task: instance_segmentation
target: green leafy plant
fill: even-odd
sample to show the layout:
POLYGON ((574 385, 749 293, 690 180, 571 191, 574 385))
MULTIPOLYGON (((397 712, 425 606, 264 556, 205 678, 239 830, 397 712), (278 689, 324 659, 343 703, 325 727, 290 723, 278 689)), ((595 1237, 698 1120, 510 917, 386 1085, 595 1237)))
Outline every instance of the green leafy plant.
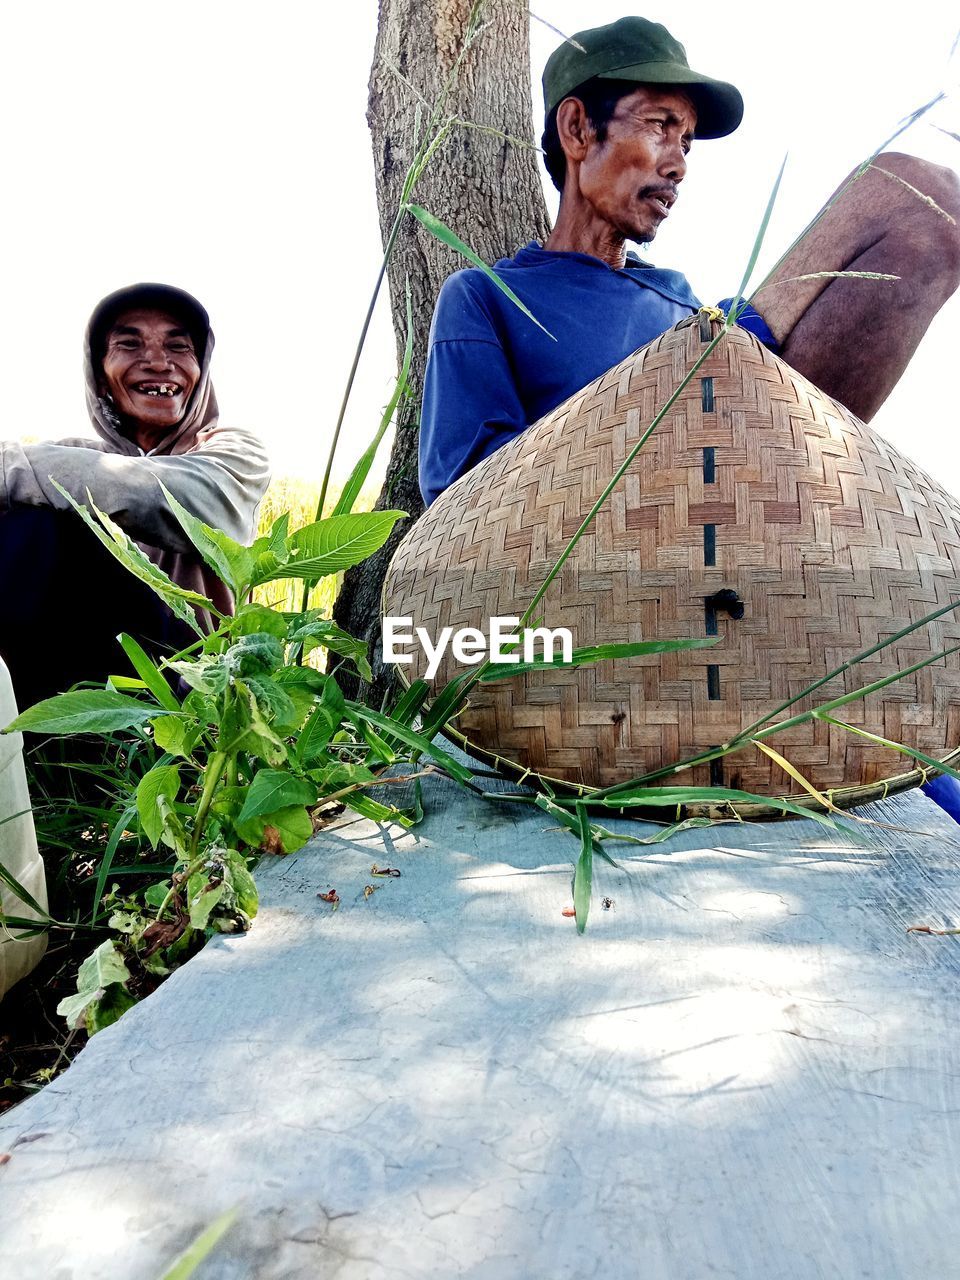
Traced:
MULTIPOLYGON (((136 675, 115 677, 103 689, 77 689, 46 700, 23 712, 9 728, 39 734, 129 736, 145 769, 126 777, 126 792, 113 797, 112 813, 119 814, 101 863, 92 915, 95 923, 105 899, 111 938, 100 943, 79 971, 76 994, 61 1001, 60 1011, 70 1023, 93 1032, 119 1016, 134 1000, 147 975, 161 976, 193 953, 211 933, 247 930, 257 910, 257 892, 250 868, 261 852, 290 852, 302 846, 314 831, 309 811, 335 795, 366 816, 409 824, 413 817, 365 795, 382 768, 412 754, 423 754, 461 779, 468 771, 413 729, 343 697, 335 673, 344 662, 369 675, 364 647, 315 610, 288 613, 248 600, 252 587, 291 577, 311 586, 372 554, 385 540, 401 512, 342 513, 289 533, 286 513, 248 548, 201 522, 167 494, 166 499, 192 542, 232 592, 237 610, 188 651, 157 665, 131 636, 121 640, 136 675), (134 892, 105 891, 122 834, 132 827, 145 854, 170 860, 170 874, 134 892), (299 656, 316 648, 326 649, 331 669, 324 673, 300 664, 299 656)), ((80 516, 102 532, 113 554, 132 572, 140 571, 142 553, 87 497, 87 505, 74 502, 80 516)), ((151 583, 164 598, 180 599, 168 578, 152 566, 151 583)), ((211 603, 200 596, 189 604, 209 609, 211 603)))
MULTIPOLYGON (((375 435, 325 519, 328 488, 339 436, 373 311, 402 222, 408 215, 483 271, 524 311, 506 286, 451 229, 412 200, 419 177, 452 128, 470 125, 447 111, 448 96, 467 51, 484 30, 476 0, 459 57, 417 140, 345 389, 312 524, 292 531, 285 511, 248 548, 187 512, 169 493, 167 501, 195 548, 230 589, 235 613, 219 614, 209 600, 169 580, 89 498, 85 505, 66 495, 102 544, 198 633, 192 648, 158 664, 131 636, 120 639, 134 675, 116 675, 104 689, 76 689, 29 708, 8 728, 52 735, 97 735, 103 742, 102 761, 77 760, 68 771, 95 783, 99 798, 78 800, 69 819, 50 807, 46 838, 70 850, 78 817, 97 850, 88 879, 93 885, 88 920, 61 920, 44 911, 38 919, 1 921, 14 927, 92 931, 99 941, 77 973, 76 990, 58 1006, 70 1025, 92 1033, 113 1021, 215 933, 247 930, 259 906, 253 871, 261 855, 296 851, 314 832, 313 812, 344 803, 364 817, 411 826, 423 816, 419 778, 437 770, 493 801, 506 798, 477 786, 477 775, 435 741, 461 710, 476 683, 515 677, 544 663, 480 664, 436 691, 417 680, 383 712, 345 698, 336 677, 343 664, 370 680, 365 646, 308 604, 317 588, 382 547, 403 511, 354 512, 381 441, 408 391, 413 325, 407 289, 407 339, 398 379, 375 435), (389 766, 415 781, 415 804, 405 810, 369 795, 389 766), (275 584, 303 587, 299 611, 268 603, 264 592, 275 584), (206 609, 218 624, 211 635, 202 633, 195 610, 206 609), (317 650, 327 657, 323 672, 303 664, 317 650)), ((832 718, 829 713, 909 673, 904 671, 786 719, 776 719, 793 704, 915 628, 909 627, 823 677, 719 749, 587 797, 556 794, 542 779, 538 793, 516 792, 506 799, 539 805, 580 843, 572 883, 577 928, 587 927, 595 858, 611 841, 652 844, 713 819, 680 819, 650 836, 614 833, 590 818, 591 807, 626 815, 707 800, 737 818, 737 806, 771 799, 732 789, 663 786, 667 774, 745 748, 766 750, 784 763, 815 802, 825 799, 766 742, 767 737, 809 718, 818 718, 909 754, 922 765, 960 776, 951 766, 832 718)), ((745 275, 723 327, 623 461, 548 573, 523 614, 519 631, 533 624, 550 586, 620 480, 689 382, 740 315, 781 178, 777 177, 745 275)), ((569 665, 709 645, 709 638, 594 646, 574 651, 569 665)), ((775 802, 783 813, 810 817, 862 839, 856 827, 799 800, 775 802)), ((196 1244, 206 1249, 225 1226, 226 1217, 196 1244)), ((750 297, 768 286, 772 271, 750 297)))

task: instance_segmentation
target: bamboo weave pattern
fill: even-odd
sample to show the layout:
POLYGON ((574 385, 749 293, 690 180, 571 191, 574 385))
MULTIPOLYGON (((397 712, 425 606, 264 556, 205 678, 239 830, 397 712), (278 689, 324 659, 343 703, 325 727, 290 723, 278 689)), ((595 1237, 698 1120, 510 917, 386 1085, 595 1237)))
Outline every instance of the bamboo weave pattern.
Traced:
MULTIPOLYGON (((473 744, 552 778, 599 787, 625 781, 727 741, 817 678, 960 594, 960 503, 890 445, 739 328, 723 337, 623 477, 542 602, 543 626, 571 628, 575 646, 717 634, 715 647, 536 673, 476 687, 458 726, 473 744)), ((436 501, 400 545, 387 576, 383 608, 437 634, 442 626, 488 628, 489 617, 520 614, 618 466, 717 331, 704 317, 691 317, 612 369, 462 478, 436 501)), ((960 655, 954 654, 834 714, 937 757, 960 744, 960 655)), ((768 741, 820 789, 865 786, 910 767, 904 757, 821 721, 780 733, 768 741)), ((819 704, 960 642, 960 624, 950 612, 826 685, 786 715, 819 704)), ((705 765, 664 780, 674 783, 721 783, 768 795, 798 792, 798 784, 752 745, 710 769, 705 765)), ((462 670, 447 653, 434 688, 462 670)), ((416 646, 410 676, 422 675, 426 663, 416 646)))

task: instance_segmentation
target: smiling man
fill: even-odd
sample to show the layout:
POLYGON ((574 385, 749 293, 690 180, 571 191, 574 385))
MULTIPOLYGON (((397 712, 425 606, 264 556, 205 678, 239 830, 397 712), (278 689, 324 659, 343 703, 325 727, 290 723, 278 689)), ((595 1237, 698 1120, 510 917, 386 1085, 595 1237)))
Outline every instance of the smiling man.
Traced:
MULTIPOLYGON (((728 135, 739 126, 744 107, 736 87, 690 69, 683 47, 662 25, 629 16, 607 26, 580 32, 550 55, 543 78, 546 124, 543 140, 546 167, 562 196, 555 228, 544 244, 532 243, 494 268, 553 338, 535 325, 479 270, 463 270, 447 279, 436 305, 424 389, 420 443, 420 487, 428 504, 464 473, 593 380, 700 306, 682 273, 655 267, 627 251, 627 242, 650 243, 678 198, 694 144, 728 135)), ((831 204, 815 228, 781 263, 774 283, 815 272, 859 271, 897 274, 896 294, 878 298, 876 282, 826 277, 772 286, 739 321, 798 370, 866 421, 873 416, 900 376, 934 315, 960 283, 960 191, 955 174, 913 157, 888 153, 831 204)))
POLYGON ((89 495, 178 584, 206 595, 223 612, 231 607, 228 591, 198 556, 163 497, 160 482, 194 515, 238 540, 249 542, 255 534, 256 509, 270 478, 264 446, 252 432, 221 425, 209 369, 214 340, 206 310, 190 294, 163 284, 139 284, 110 295, 95 308, 85 336, 86 406, 98 439, 76 438, 49 444, 0 443, 0 653, 8 663, 20 707, 83 679, 98 679, 127 665, 113 638, 122 630, 135 634, 156 649, 178 646, 196 638, 170 614, 149 589, 123 570, 89 533, 53 484, 54 480, 81 502, 89 495))

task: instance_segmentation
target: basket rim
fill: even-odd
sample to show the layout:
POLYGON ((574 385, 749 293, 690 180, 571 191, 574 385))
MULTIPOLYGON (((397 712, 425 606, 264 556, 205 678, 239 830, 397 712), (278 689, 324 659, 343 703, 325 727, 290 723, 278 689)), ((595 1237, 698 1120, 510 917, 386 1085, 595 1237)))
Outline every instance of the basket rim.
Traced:
MULTIPOLYGON (((768 803, 736 803, 729 801, 687 803, 646 809, 645 814, 654 815, 668 813, 673 819, 689 817, 785 819, 797 816, 785 812, 777 805, 780 800, 817 813, 830 813, 829 805, 842 809, 849 809, 873 801, 881 800, 922 784, 943 771, 932 767, 918 767, 875 782, 823 791, 829 804, 825 805, 807 792, 770 796, 768 803)), ((534 789, 543 790, 537 784, 542 782, 547 789, 577 796, 590 804, 590 797, 597 794, 602 788, 555 778, 523 766, 504 755, 479 747, 464 733, 448 724, 442 731, 445 736, 455 741, 470 755, 490 765, 496 773, 513 778, 518 786, 528 782, 534 789)), ((960 744, 942 758, 941 763, 952 765, 960 762, 960 744)), ((395 673, 400 683, 408 690, 411 683, 402 667, 396 666, 395 673)), ((383 614, 385 583, 381 593, 381 618, 383 614)), ((617 813, 615 809, 605 806, 603 811, 617 813)))

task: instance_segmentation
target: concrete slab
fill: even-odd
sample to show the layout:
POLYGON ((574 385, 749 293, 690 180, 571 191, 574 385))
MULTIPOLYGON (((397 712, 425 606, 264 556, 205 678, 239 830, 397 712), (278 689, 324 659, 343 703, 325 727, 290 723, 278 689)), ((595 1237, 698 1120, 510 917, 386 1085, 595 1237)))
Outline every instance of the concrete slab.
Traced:
POLYGON ((224 1209, 240 1205, 239 1221, 197 1274, 198 1280, 382 1280, 642 1277, 646 1280, 848 1280, 955 1274, 960 1253, 960 939, 906 933, 908 925, 954 923, 960 915, 960 828, 916 792, 860 812, 904 830, 873 827, 874 847, 858 848, 807 821, 689 831, 663 847, 617 846, 622 872, 597 862, 595 910, 585 937, 565 917, 575 843, 537 810, 493 806, 435 778, 426 785, 427 821, 411 833, 344 818, 300 853, 262 868, 263 910, 248 937, 219 939, 114 1027, 98 1035, 62 1078, 0 1120, 0 1234, 5 1280, 155 1280, 185 1244, 224 1209), (316 896, 330 885, 343 899, 336 913, 316 896), (400 878, 372 878, 371 863, 399 868, 400 878))

